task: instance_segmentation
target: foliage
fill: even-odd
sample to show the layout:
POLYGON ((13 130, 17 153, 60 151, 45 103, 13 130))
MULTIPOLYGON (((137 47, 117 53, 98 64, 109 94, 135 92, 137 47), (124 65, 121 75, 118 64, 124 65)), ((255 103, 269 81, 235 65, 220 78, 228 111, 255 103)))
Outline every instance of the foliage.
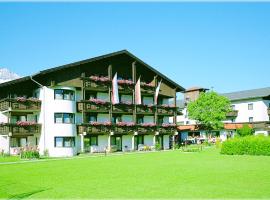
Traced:
POLYGON ((219 148, 217 149, 221 148, 222 145, 221 140, 220 138, 216 138, 216 143, 215 141, 216 148, 219 148))
POLYGON ((254 131, 252 128, 250 128, 248 124, 244 124, 242 128, 237 129, 236 131, 238 135, 238 136, 243 137, 253 135, 254 131))
POLYGON ((38 159, 40 158, 39 151, 36 149, 26 149, 22 151, 20 155, 22 159, 38 159))
POLYGON ((221 154, 234 155, 266 155, 270 156, 270 137, 260 136, 248 136, 244 137, 236 137, 223 142, 221 150, 221 154))
POLYGON ((160 151, 161 149, 161 144, 157 142, 155 144, 155 150, 160 151))
POLYGON ((199 97, 196 101, 190 102, 187 107, 188 111, 189 118, 195 120, 207 130, 211 130, 218 129, 222 128, 223 126, 222 120, 226 120, 226 114, 231 111, 230 102, 228 98, 217 94, 217 93, 213 91, 205 93, 201 93, 199 97))

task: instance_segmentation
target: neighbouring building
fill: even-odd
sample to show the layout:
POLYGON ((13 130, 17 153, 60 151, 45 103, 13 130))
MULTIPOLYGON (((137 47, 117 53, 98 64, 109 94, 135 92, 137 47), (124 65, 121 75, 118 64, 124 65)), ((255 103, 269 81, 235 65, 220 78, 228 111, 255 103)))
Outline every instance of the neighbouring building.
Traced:
MULTIPOLYGON (((241 128, 243 124, 247 124, 255 130, 255 134, 269 135, 270 131, 270 124, 269 120, 270 110, 270 87, 266 87, 268 88, 263 88, 220 94, 227 97, 231 102, 231 106, 233 111, 227 114, 227 118, 224 122, 224 128, 221 130, 217 130, 213 131, 213 135, 218 135, 223 140, 229 137, 233 137, 236 132, 236 129, 241 128)), ((186 140, 190 135, 191 137, 196 136, 205 137, 205 130, 201 130, 198 125, 196 127, 196 121, 189 119, 187 110, 187 106, 188 102, 196 100, 201 92, 205 92, 209 89, 197 87, 192 87, 194 88, 187 89, 184 95, 184 99, 177 102, 181 110, 181 115, 177 116, 177 121, 179 133, 180 134, 179 141, 186 140)))
POLYGON ((146 147, 151 148, 158 142, 164 150, 171 148, 177 133, 176 120, 177 113, 176 98, 178 92, 183 92, 184 88, 180 86, 127 51, 121 51, 81 61, 41 71, 36 74, 0 84, 0 151, 16 155, 22 147, 38 147, 41 154, 48 152, 50 156, 72 156, 82 152, 103 152, 107 147, 118 151, 128 151, 139 150, 146 147), (117 72, 120 103, 112 103, 112 80, 117 72), (141 97, 142 104, 135 105, 135 85, 140 77, 141 97), (161 81, 159 93, 156 106, 154 103, 155 91, 161 81), (169 118, 173 119, 173 123, 169 123, 169 118))

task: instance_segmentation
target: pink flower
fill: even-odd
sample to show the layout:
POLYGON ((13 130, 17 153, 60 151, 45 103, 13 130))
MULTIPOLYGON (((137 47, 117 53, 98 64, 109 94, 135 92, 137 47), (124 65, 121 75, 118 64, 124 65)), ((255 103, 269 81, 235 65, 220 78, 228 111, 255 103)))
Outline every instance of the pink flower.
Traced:
POLYGON ((117 122, 116 125, 119 126, 127 126, 128 127, 135 126, 135 123, 133 122, 117 122))
POLYGON ((134 84, 133 81, 127 80, 117 80, 118 84, 120 84, 133 85, 134 84))
POLYGON ((111 122, 107 121, 105 122, 101 122, 91 121, 90 124, 94 126, 111 126, 111 122))
POLYGON ((90 80, 95 81, 105 82, 109 82, 111 80, 107 77, 101 76, 90 76, 90 80))
POLYGON ((18 121, 17 120, 16 125, 21 126, 30 126, 38 124, 36 122, 22 121, 18 121))
POLYGON ((100 104, 103 105, 108 103, 110 103, 101 99, 90 98, 89 101, 96 104, 100 104))
POLYGON ((141 126, 146 127, 152 127, 156 126, 156 124, 151 122, 149 123, 142 123, 141 126))
POLYGON ((149 83, 141 82, 141 86, 146 87, 154 88, 156 86, 152 83, 149 83))
POLYGON ((19 102, 26 102, 26 98, 24 97, 18 97, 15 99, 19 102))
POLYGON ((174 123, 164 123, 163 122, 162 127, 176 127, 176 124, 174 123))
POLYGON ((120 104, 128 105, 132 105, 132 102, 130 101, 121 101, 120 104))

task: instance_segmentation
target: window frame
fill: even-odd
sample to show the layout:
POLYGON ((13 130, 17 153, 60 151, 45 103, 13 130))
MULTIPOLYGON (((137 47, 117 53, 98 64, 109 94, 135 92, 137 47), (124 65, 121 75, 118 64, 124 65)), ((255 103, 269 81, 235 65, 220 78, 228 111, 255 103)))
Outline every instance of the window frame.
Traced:
POLYGON ((253 103, 248 103, 248 110, 253 110, 253 103))
POLYGON ((61 100, 74 101, 75 99, 75 92, 74 90, 66 89, 54 89, 54 100, 61 100), (58 91, 62 91, 61 96, 62 94, 62 98, 56 98, 56 92, 58 91), (70 97, 71 98, 67 99, 65 98, 65 94, 66 94, 69 93, 70 97), (68 93, 65 93, 66 92, 68 93))
POLYGON ((74 148, 76 147, 75 138, 76 137, 70 136, 55 136, 54 139, 54 147, 57 148, 74 148), (68 146, 65 145, 66 139, 71 139, 71 144, 72 145, 68 146), (56 144, 56 140, 58 139, 62 139, 61 144, 62 142, 61 146, 57 146, 56 144))
POLYGON ((54 123, 57 124, 75 124, 75 114, 73 113, 60 113, 56 112, 58 113, 54 113, 54 123), (64 114, 65 115, 72 115, 72 121, 69 123, 65 122, 64 114), (61 122, 56 122, 56 115, 61 115, 61 122))
POLYGON ((253 117, 249 117, 249 123, 253 123, 254 122, 254 118, 253 117))

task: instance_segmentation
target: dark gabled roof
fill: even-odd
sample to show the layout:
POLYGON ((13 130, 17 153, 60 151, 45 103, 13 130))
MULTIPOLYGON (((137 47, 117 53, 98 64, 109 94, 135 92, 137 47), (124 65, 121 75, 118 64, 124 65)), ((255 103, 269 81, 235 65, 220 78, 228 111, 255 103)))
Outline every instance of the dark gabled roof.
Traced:
MULTIPOLYGON (((119 51, 92 58, 76 62, 60 66, 44 70, 41 71, 33 75, 33 77, 43 75, 60 70, 65 69, 83 64, 100 60, 111 57, 123 54, 127 55, 134 59, 136 61, 143 65, 157 74, 163 79, 167 81, 171 84, 174 85, 178 92, 181 92, 185 90, 184 88, 170 79, 169 78, 153 68, 149 65, 137 57, 126 50, 122 50, 120 51, 119 51)), ((18 83, 22 81, 30 80, 30 77, 32 76, 27 76, 25 77, 0 84, 0 87, 4 87, 5 86, 14 84, 18 83)))
POLYGON ((249 90, 234 92, 229 93, 225 93, 221 94, 221 95, 225 96, 231 100, 232 101, 248 99, 261 98, 270 96, 270 87, 265 87, 267 88, 262 88, 249 90))

